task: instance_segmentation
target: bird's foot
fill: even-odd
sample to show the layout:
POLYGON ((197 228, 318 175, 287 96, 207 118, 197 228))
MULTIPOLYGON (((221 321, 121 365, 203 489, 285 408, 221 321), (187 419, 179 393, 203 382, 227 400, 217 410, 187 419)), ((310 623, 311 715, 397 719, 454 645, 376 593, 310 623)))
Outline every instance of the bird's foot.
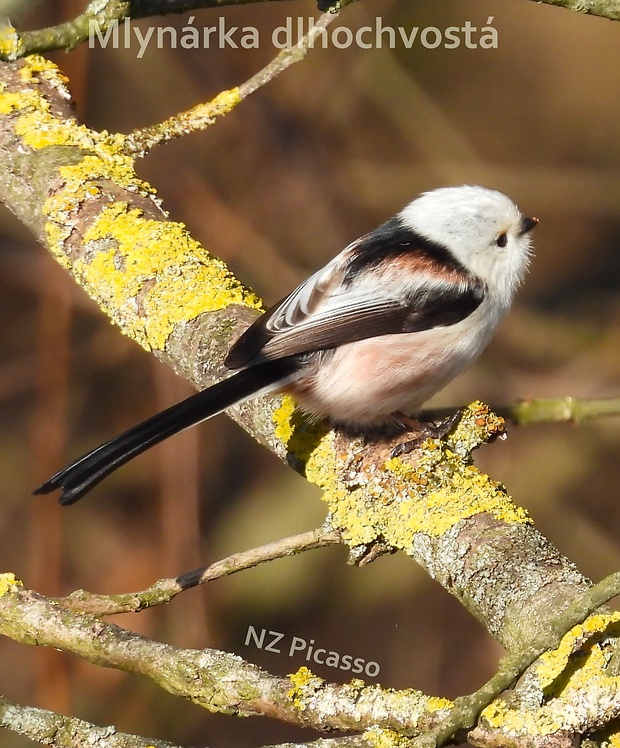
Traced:
POLYGON ((396 414, 399 421, 403 423, 408 429, 417 433, 415 437, 399 444, 393 448, 391 453, 392 459, 411 452, 418 447, 422 442, 428 438, 432 438, 441 439, 451 432, 460 419, 465 409, 461 408, 451 415, 436 423, 430 422, 421 422, 413 418, 400 413, 396 414))

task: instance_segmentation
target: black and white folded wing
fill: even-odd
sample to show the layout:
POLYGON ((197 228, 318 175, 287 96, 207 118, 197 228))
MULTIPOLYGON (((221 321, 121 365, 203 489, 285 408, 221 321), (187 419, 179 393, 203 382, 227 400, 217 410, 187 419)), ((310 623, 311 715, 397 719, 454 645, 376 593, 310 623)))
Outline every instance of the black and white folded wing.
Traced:
POLYGON ((393 220, 350 245, 327 265, 308 279, 249 328, 232 347, 225 361, 231 370, 246 367, 259 360, 279 358, 336 348, 347 343, 379 336, 414 332, 454 324, 470 315, 484 299, 484 286, 480 280, 467 273, 445 249, 402 227, 397 218, 393 220))

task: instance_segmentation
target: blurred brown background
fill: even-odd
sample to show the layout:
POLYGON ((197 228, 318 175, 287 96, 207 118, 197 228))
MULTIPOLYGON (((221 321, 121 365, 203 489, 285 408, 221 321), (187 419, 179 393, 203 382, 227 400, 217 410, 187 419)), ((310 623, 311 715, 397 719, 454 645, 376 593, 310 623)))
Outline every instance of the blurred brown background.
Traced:
MULTIPOLYGON (((526 212, 540 218, 531 273, 506 324, 476 367, 448 388, 435 402, 456 405, 477 398, 500 404, 529 396, 605 397, 620 394, 620 137, 620 25, 524 0, 369 0, 346 9, 338 25, 411 27, 485 26, 492 15, 499 49, 427 49, 422 47, 318 49, 207 131, 157 149, 137 168, 158 190, 168 211, 271 304, 353 239, 385 220, 421 191, 443 185, 478 183, 504 191, 526 212)), ((119 333, 7 211, 0 212, 0 384, 1 566, 44 594, 65 594, 79 587, 100 592, 132 591, 220 557, 319 525, 325 515, 318 490, 300 479, 222 416, 184 434, 122 469, 79 505, 60 511, 52 497, 32 499, 29 491, 63 463, 191 391, 119 333)), ((248 625, 314 641, 315 645, 380 663, 380 683, 452 697, 477 688, 493 671, 502 650, 454 600, 402 554, 382 559, 364 569, 347 567, 345 550, 324 548, 185 593, 168 607, 116 619, 117 623, 179 646, 225 648, 284 675, 306 660, 244 646, 248 625)), ((125 132, 160 120, 245 80, 275 55, 270 33, 290 17, 318 17, 315 5, 304 0, 195 12, 193 26, 256 26, 262 42, 258 50, 146 48, 86 48, 52 56, 68 74, 81 117, 94 128, 125 132)), ((509 439, 482 450, 477 461, 532 513, 538 528, 595 580, 619 567, 620 418, 574 427, 563 425, 511 430, 509 439)), ((60 653, 40 651, 1 641, 0 692, 10 698, 189 746, 250 746, 312 736, 265 720, 244 720, 210 715, 131 675, 97 669, 60 653)), ((40 2, 20 25, 33 28, 69 19, 83 2, 40 2)), ((154 24, 184 28, 189 14, 135 22, 144 31, 154 24)), ((351 674, 314 665, 317 674, 343 683, 351 674)), ((29 745, 27 740, 3 733, 0 744, 11 748, 29 745)))

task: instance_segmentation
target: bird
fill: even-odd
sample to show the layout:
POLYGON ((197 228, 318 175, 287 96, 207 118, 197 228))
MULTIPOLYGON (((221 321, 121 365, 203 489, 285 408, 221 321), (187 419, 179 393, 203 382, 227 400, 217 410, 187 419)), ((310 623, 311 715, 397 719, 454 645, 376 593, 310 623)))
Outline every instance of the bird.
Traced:
POLYGON ((289 393, 310 419, 327 419, 332 426, 352 434, 385 433, 417 423, 415 416, 423 404, 476 361, 508 310, 528 268, 531 251, 530 233, 539 219, 525 216, 505 194, 482 186, 463 185, 425 191, 391 219, 354 241, 246 329, 231 347, 224 362, 231 375, 142 422, 72 462, 33 491, 35 495, 61 490, 60 504, 73 504, 113 471, 162 440, 249 399, 268 392, 289 393))

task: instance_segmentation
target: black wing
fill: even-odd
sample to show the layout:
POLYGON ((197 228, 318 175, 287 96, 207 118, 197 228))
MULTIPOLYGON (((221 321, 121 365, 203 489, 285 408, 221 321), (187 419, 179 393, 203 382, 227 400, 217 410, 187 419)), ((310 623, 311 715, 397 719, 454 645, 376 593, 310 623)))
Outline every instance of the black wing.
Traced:
POLYGON ((349 246, 343 252, 255 322, 232 347, 225 362, 230 369, 238 369, 265 358, 278 358, 333 348, 362 339, 390 334, 409 333, 455 324, 470 315, 484 299, 484 286, 480 280, 468 274, 456 261, 447 262, 448 250, 432 243, 404 227, 396 218, 383 226, 349 246))

